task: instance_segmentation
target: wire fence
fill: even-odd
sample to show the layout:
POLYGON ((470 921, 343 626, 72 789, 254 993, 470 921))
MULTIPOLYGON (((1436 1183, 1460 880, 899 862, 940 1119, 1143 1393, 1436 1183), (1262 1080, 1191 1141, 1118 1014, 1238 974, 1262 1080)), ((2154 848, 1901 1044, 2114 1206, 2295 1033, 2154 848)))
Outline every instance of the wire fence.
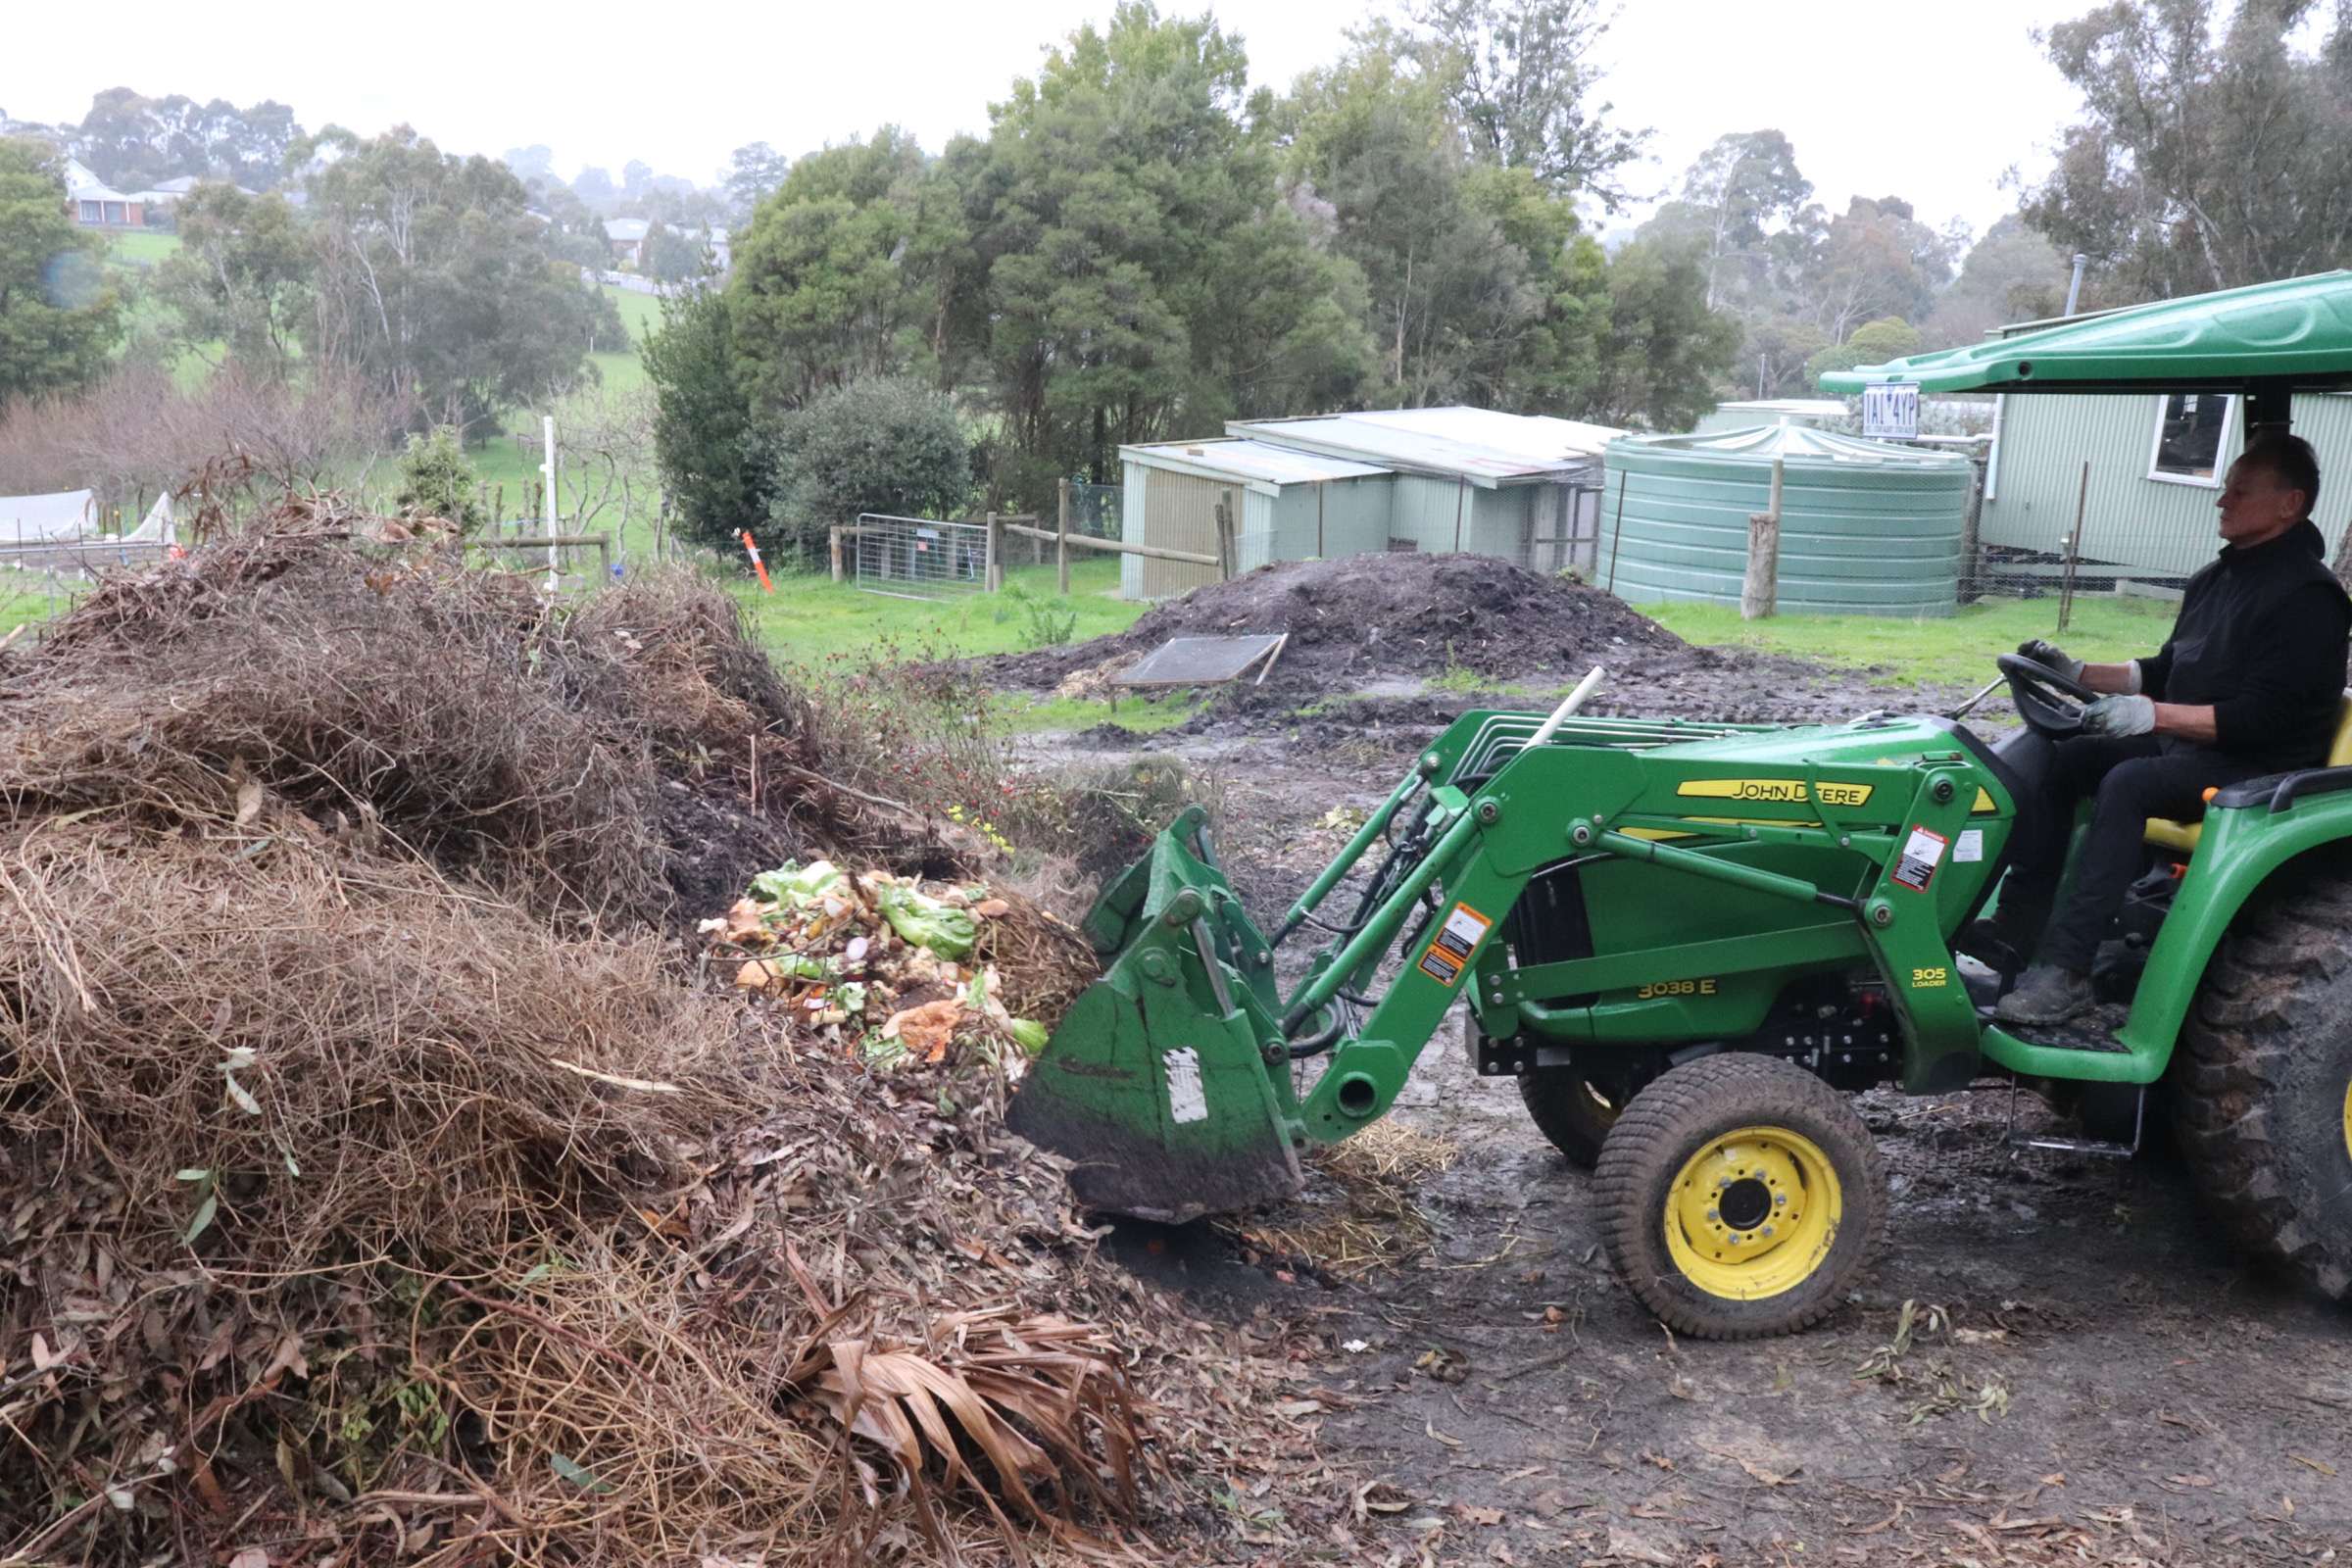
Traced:
POLYGON ((1069 484, 1069 525, 1072 532, 1099 538, 1121 539, 1123 487, 1118 485, 1099 484, 1073 480, 1069 484))
POLYGON ((845 541, 855 560, 854 581, 859 590, 896 597, 938 600, 979 592, 984 588, 988 530, 986 525, 862 514, 845 541))

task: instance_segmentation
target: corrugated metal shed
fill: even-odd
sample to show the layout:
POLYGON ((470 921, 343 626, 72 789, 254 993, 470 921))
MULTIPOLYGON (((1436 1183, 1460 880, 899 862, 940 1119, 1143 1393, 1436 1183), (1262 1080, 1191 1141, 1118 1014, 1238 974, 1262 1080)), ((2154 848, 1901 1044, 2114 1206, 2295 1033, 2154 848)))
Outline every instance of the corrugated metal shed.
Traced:
MULTIPOLYGON (((1572 564, 1590 566, 1599 531, 1598 456, 1619 429, 1469 408, 1438 408, 1229 423, 1227 438, 1123 446, 1123 532, 1128 541, 1200 553, 1216 552, 1216 508, 1225 504, 1237 523, 1237 564, 1244 569, 1268 562, 1397 550, 1494 553, 1545 572, 1572 564)), ((1215 579, 1215 568, 1129 556, 1122 561, 1122 595, 1161 599, 1215 579)))
POLYGON ((1265 494, 1274 494, 1284 485, 1385 474, 1388 468, 1248 439, 1214 438, 1200 441, 1121 446, 1122 460, 1204 477, 1229 479, 1250 484, 1265 494))
MULTIPOLYGON (((2167 398, 2152 395, 2072 396, 2015 394, 2003 396, 1980 528, 1982 544, 2056 557, 2074 525, 2085 459, 2091 464, 2081 549, 2086 561, 2121 566, 2145 578, 2182 578, 2212 560, 2217 552, 2219 475, 2243 448, 2243 411, 2234 398, 2226 416, 2213 478, 2158 472, 2154 460, 2167 398)), ((2342 528, 2352 485, 2352 396, 2312 392, 2293 398, 2293 429, 2316 448, 2324 476, 2317 519, 2331 543, 2342 528)))
POLYGON ((1545 416, 1520 416, 1463 406, 1343 414, 1291 419, 1228 422, 1232 435, 1429 476, 1462 480, 1479 488, 1559 479, 1589 466, 1623 430, 1545 416))
POLYGON ((1961 521, 1974 476, 1966 458, 1788 424, 1704 435, 1628 437, 1609 447, 1604 514, 1612 518, 1606 572, 1617 594, 1632 604, 1673 600, 1738 604, 1746 563, 1749 514, 1767 509, 1773 461, 1784 466, 1778 597, 1784 612, 1938 616, 1955 612, 1961 521))

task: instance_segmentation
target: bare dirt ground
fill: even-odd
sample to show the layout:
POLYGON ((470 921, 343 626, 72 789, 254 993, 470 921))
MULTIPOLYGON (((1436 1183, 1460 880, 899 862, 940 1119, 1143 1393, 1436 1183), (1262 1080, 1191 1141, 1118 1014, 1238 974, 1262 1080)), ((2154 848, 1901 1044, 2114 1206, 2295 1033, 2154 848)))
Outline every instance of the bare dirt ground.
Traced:
MULTIPOLYGON (((2352 1561, 2352 1313, 2252 1268, 2217 1231, 2180 1166, 2153 1152, 2122 1162, 2007 1149, 2008 1087, 1926 1099, 1874 1091, 1862 1103, 1893 1178, 1891 1243, 1838 1314, 1803 1337, 1731 1346, 1675 1340, 1613 1281, 1592 1217, 1588 1182, 1535 1132, 1510 1082, 1479 1080, 1451 1029, 1425 1052, 1396 1116, 1459 1151, 1417 1194, 1435 1239, 1408 1266, 1349 1277, 1305 1258, 1245 1257, 1207 1227, 1124 1227, 1111 1245, 1135 1267, 1290 1349, 1298 1375, 1288 1413, 1321 1460, 1239 1463, 1237 1562, 1669 1564, 2270 1564, 2352 1561)), ((1214 779, 1228 873, 1262 920, 1277 913, 1342 841, 1317 822, 1334 805, 1374 806, 1439 722, 1480 700, 1392 679, 1374 701, 1233 707, 1150 743, 1214 779)), ((1597 710, 1815 720, 1950 707, 1959 694, 1875 687, 1867 677, 1732 658, 1686 661, 1611 686, 1597 710)), ((1118 735, 1041 739, 1042 757, 1123 755, 1118 735)), ((2047 1125, 2049 1112, 2030 1095, 2017 1105, 2023 1126, 2047 1125)))

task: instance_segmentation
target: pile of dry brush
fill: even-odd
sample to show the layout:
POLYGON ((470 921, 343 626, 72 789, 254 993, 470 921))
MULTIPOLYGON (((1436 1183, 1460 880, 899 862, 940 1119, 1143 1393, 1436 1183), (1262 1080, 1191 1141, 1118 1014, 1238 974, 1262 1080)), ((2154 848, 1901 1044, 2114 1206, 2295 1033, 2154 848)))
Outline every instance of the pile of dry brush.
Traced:
POLYGON ((101 588, 33 650, 0 657, 0 1561, 311 1563, 956 1561, 1096 1552, 1171 1528, 1202 1466, 1252 1444, 1260 1376, 1221 1339, 1092 1253, 1054 1161, 1001 1132, 993 1056, 962 1051, 878 1078, 766 1008, 693 983, 674 933, 735 898, 749 869, 814 853, 906 872, 981 872, 957 836, 826 782, 809 714, 749 641, 724 594, 659 578, 563 607, 430 551, 362 548, 333 506, 285 505, 257 532, 101 588))

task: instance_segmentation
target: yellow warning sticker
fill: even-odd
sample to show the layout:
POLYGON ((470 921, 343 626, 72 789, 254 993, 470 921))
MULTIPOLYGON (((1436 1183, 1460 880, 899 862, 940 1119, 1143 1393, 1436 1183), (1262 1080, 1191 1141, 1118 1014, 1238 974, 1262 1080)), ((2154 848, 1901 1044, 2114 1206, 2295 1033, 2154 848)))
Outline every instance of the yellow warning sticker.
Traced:
MULTIPOLYGON (((1683 796, 1791 804, 1807 804, 1813 799, 1804 780, 1788 778, 1728 778, 1687 780, 1678 785, 1677 794, 1683 796)), ((1875 786, 1824 780, 1819 789, 1822 803, 1835 807, 1860 807, 1869 801, 1875 786)))
POLYGON ((1476 948, 1491 928, 1493 921, 1464 904, 1457 903, 1436 932, 1417 965, 1421 971, 1443 984, 1453 985, 1467 965, 1476 948))

